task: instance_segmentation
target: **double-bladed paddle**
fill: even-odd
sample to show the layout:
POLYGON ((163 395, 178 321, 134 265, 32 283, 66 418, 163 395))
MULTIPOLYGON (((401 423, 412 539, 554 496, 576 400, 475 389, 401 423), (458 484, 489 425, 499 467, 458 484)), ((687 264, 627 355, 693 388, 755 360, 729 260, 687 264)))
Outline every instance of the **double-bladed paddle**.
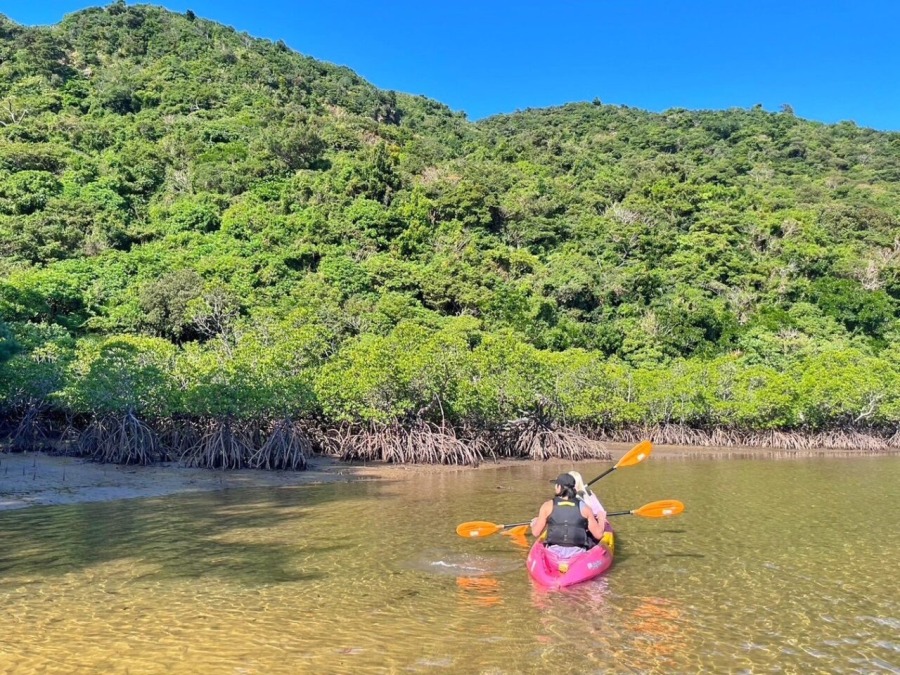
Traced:
MULTIPOLYGON (((627 515, 634 515, 647 518, 661 518, 679 515, 684 509, 684 504, 676 500, 658 500, 632 510, 606 513, 607 517, 627 515)), ((460 524, 456 529, 457 535, 467 538, 481 538, 489 536, 501 531, 529 525, 531 521, 509 524, 500 524, 484 521, 471 521, 460 524)))
MULTIPOLYGON (((619 468, 626 468, 640 463, 650 456, 653 448, 651 440, 644 440, 635 446, 619 459, 614 466, 608 469, 586 484, 586 487, 591 485, 619 468)), ((457 532, 460 536, 478 538, 491 535, 502 530, 510 530, 514 528, 522 528, 530 522, 501 525, 485 521, 472 521, 458 525, 457 532)), ((625 515, 634 512, 610 513, 606 515, 625 515)), ((515 534, 524 534, 523 529, 515 534)), ((654 504, 661 504, 664 502, 654 502, 654 504)), ((664 517, 662 516, 649 516, 645 517, 664 517)), ((673 513, 663 515, 678 515, 673 513)), ((640 509, 646 508, 649 504, 640 509)))

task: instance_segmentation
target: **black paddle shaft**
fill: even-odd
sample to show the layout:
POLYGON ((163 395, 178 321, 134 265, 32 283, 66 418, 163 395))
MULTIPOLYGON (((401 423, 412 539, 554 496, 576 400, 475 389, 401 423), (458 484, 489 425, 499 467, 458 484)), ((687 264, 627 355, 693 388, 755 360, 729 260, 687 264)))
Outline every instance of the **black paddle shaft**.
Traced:
POLYGON ((618 467, 613 466, 602 473, 588 483, 587 483, 586 487, 588 487, 613 471, 618 467))

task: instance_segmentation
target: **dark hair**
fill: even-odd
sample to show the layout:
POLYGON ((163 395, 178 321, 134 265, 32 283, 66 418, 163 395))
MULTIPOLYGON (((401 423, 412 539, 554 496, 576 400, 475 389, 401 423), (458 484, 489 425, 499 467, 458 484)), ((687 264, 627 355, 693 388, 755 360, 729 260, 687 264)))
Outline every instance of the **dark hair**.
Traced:
POLYGON ((557 484, 560 488, 560 496, 570 499, 575 499, 576 495, 576 492, 575 488, 570 486, 557 484))

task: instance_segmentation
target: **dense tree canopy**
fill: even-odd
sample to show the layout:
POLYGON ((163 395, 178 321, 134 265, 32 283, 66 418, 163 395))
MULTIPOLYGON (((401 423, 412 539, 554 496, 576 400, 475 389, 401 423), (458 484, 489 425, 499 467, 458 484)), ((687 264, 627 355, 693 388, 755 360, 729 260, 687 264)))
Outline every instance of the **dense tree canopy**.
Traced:
POLYGON ((32 401, 74 413, 127 411, 144 416, 321 416, 331 421, 499 423, 542 409, 558 420, 607 426, 664 422, 752 429, 824 429, 842 425, 897 428, 900 413, 900 136, 846 124, 824 125, 761 109, 651 113, 593 102, 505 115, 474 123, 433 100, 376 89, 353 73, 211 22, 153 7, 116 4, 71 14, 53 27, 26 28, 0 18, 0 394, 9 409, 32 401))

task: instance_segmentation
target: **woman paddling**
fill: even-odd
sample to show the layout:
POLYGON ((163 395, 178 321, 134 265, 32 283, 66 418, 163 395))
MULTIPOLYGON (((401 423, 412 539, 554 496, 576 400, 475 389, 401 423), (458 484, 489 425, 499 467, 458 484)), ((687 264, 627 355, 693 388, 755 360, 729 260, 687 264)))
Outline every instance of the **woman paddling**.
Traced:
POLYGON ((531 523, 532 536, 539 537, 547 529, 546 546, 558 559, 567 559, 579 554, 589 548, 588 533, 597 541, 603 538, 604 525, 599 522, 589 506, 576 498, 576 480, 571 474, 565 473, 558 476, 555 482, 555 497, 542 505, 538 515, 531 523))

